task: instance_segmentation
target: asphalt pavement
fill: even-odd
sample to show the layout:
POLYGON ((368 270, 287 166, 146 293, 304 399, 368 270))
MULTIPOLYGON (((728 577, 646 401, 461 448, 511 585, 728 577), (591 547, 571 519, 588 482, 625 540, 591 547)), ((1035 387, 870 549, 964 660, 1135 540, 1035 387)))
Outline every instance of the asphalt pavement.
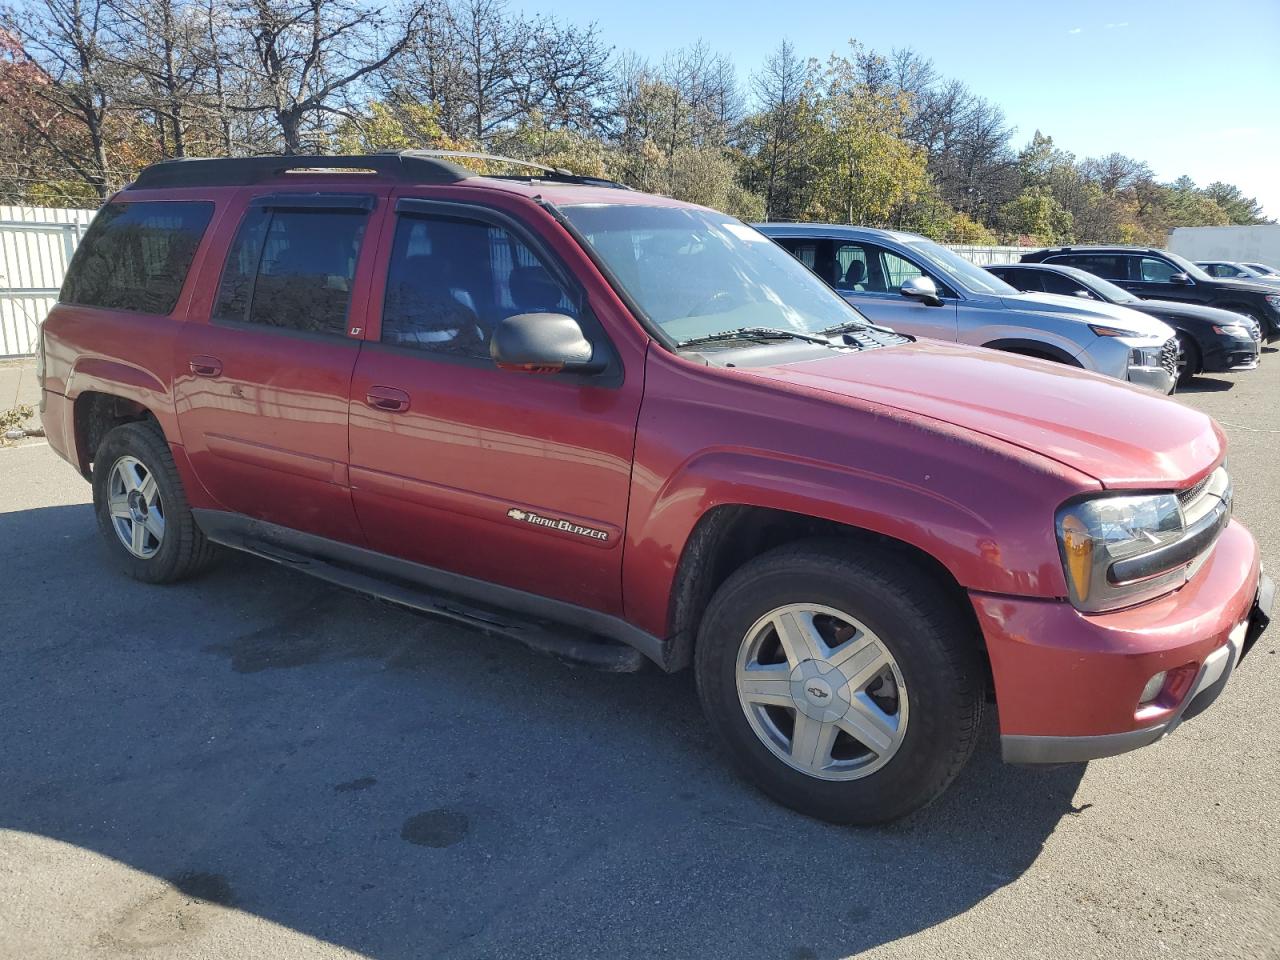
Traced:
MULTIPOLYGON (((1214 708, 1156 746, 1127 756, 1046 771, 1003 767, 991 723, 976 758, 940 802, 904 822, 880 829, 835 828, 777 808, 727 770, 709 739, 689 675, 608 675, 567 667, 517 646, 360 597, 254 558, 232 555, 204 579, 163 589, 134 583, 110 567, 94 526, 87 485, 40 440, 0 450, 0 958, 416 958, 663 957, 811 960, 866 954, 879 958, 1280 958, 1280 627, 1264 637, 1214 708)), ((1230 437, 1238 516, 1259 536, 1267 563, 1280 570, 1280 354, 1268 353, 1259 371, 1201 378, 1180 400, 1217 417, 1230 437)))

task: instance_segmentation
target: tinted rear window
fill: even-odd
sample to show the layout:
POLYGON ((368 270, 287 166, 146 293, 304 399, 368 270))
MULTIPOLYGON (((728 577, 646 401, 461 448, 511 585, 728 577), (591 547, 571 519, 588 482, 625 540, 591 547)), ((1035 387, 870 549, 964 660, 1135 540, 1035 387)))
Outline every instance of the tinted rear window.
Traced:
POLYGON ((61 289, 60 300, 66 303, 165 315, 174 309, 196 252, 215 207, 210 202, 134 202, 106 204, 98 213, 76 251, 61 289))
POLYGON ((1123 255, 1101 254, 1075 254, 1050 257, 1048 262, 1074 267, 1110 280, 1128 280, 1128 258, 1123 255))

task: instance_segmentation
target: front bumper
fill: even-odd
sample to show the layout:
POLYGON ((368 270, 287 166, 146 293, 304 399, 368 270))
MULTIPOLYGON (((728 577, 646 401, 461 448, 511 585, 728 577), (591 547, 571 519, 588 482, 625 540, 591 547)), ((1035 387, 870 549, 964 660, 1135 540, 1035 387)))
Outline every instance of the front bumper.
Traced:
POLYGON ((1241 657, 1268 623, 1274 586, 1261 572, 1258 549, 1249 532, 1233 520, 1228 526, 1195 577, 1175 593, 1124 610, 1086 616, 1064 601, 1006 597, 974 593, 970 596, 987 644, 995 685, 1005 760, 1017 763, 1077 762, 1120 753, 1154 742, 1203 709, 1220 693, 1241 657), (1148 680, 1161 671, 1187 678, 1175 693, 1145 705, 1139 703, 1148 680))
POLYGON ((1257 367, 1259 361, 1260 343, 1250 338, 1223 338, 1216 341, 1204 350, 1204 354, 1201 361, 1204 372, 1220 372, 1252 369, 1257 367))

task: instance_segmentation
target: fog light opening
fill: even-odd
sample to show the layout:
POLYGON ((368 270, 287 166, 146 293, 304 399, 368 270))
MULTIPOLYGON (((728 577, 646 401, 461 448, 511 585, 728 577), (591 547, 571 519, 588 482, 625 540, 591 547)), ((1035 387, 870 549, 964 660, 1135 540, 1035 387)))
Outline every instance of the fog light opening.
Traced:
POLYGON ((1150 678, 1143 689, 1139 701, 1139 706, 1146 706, 1156 701, 1163 690, 1167 679, 1167 671, 1161 671, 1150 678))

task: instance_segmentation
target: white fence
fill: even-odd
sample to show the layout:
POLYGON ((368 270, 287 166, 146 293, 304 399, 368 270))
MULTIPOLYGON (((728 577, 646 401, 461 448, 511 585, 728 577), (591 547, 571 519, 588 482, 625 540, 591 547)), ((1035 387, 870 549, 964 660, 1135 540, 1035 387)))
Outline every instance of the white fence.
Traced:
MULTIPOLYGON (((35 352, 39 324, 55 302, 70 258, 95 211, 32 207, 0 206, 0 358, 28 356, 35 352)), ((980 266, 1018 262, 1022 254, 1036 247, 965 245, 949 244, 951 250, 980 266)))
POLYGON ((70 258, 95 211, 11 206, 0 206, 0 358, 31 355, 35 349, 39 324, 55 302, 70 258))
POLYGON ((952 251, 979 266, 1019 263, 1022 255, 1043 248, 1039 247, 968 245, 955 244, 944 244, 952 251))

